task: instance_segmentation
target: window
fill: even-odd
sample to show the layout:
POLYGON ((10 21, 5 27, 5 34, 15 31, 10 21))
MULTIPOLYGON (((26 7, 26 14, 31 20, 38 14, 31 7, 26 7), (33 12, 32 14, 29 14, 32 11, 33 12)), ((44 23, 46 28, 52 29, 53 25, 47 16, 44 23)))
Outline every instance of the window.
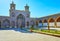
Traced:
POLYGON ((13 11, 12 13, 12 17, 15 17, 15 13, 13 11))

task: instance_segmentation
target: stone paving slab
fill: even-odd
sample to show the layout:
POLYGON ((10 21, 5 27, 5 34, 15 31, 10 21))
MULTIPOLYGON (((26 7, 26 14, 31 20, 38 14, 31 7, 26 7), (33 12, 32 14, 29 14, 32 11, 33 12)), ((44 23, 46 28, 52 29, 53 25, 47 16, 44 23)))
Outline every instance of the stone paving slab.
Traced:
POLYGON ((12 30, 0 30, 0 41, 60 41, 60 38, 47 35, 40 34, 36 33, 25 33, 12 30))

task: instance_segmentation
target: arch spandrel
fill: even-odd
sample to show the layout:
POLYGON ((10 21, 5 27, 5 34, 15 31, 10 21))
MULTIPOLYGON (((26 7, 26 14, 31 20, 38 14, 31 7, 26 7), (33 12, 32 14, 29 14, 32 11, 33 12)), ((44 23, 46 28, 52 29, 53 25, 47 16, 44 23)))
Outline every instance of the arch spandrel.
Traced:
POLYGON ((60 22, 60 16, 56 18, 56 22, 60 22))
POLYGON ((45 23, 49 22, 45 19, 42 21, 45 23))
POLYGON ((49 18, 48 22, 55 22, 55 20, 53 18, 49 18))

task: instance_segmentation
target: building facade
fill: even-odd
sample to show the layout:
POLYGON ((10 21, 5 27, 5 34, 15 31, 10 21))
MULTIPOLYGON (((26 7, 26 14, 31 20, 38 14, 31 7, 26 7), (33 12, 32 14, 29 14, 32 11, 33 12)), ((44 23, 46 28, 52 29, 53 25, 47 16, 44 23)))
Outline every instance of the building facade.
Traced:
POLYGON ((16 3, 15 5, 13 1, 10 5, 9 14, 11 16, 0 16, 0 28, 6 28, 4 27, 8 28, 11 27, 9 28, 15 27, 13 28, 17 27, 15 28, 22 27, 29 27, 33 25, 36 27, 38 26, 41 27, 49 27, 47 26, 52 27, 60 27, 60 13, 52 15, 39 18, 31 18, 30 15, 29 7, 26 3, 25 10, 16 10, 15 6, 16 8, 16 3))
POLYGON ((26 3, 25 10, 16 10, 15 6, 16 8, 16 3, 15 5, 13 1, 10 5, 9 14, 11 16, 0 16, 0 26, 1 28, 10 27, 22 27, 20 26, 25 27, 31 26, 30 25, 30 14, 29 7, 26 3))
POLYGON ((56 13, 58 14, 55 14, 43 17, 39 18, 39 23, 38 23, 40 27, 48 27, 52 28, 50 27, 56 28, 60 28, 60 13, 56 13))

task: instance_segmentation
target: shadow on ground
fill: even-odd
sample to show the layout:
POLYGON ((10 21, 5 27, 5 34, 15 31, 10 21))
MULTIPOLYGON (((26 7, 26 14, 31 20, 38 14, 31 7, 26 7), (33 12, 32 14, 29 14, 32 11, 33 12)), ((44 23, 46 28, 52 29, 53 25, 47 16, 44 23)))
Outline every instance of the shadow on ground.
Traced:
POLYGON ((24 33, 31 33, 28 28, 21 28, 23 29, 19 28, 0 28, 0 30, 12 30, 24 33))

